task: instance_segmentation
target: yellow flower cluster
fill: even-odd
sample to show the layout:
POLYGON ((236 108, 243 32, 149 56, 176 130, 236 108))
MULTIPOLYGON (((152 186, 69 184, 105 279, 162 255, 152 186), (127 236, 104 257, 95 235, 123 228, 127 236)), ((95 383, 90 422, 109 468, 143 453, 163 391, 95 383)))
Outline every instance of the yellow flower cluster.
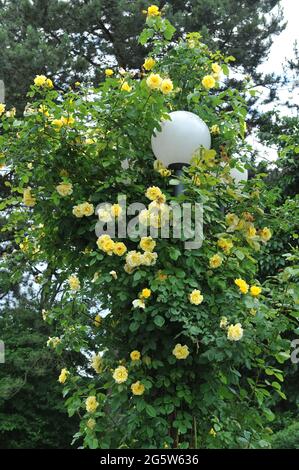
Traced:
POLYGON ((209 261, 209 266, 213 269, 215 269, 222 265, 223 259, 219 254, 216 254, 212 256, 209 261))
POLYGON ((65 197, 71 195, 73 191, 73 187, 71 183, 67 183, 63 182, 56 186, 56 189, 60 196, 65 197))
POLYGON ((94 208, 93 204, 87 202, 83 202, 85 203, 82 203, 73 207, 73 211, 72 212, 75 217, 79 218, 91 216, 94 212, 94 208))
POLYGON ((151 266, 155 264, 157 259, 157 253, 148 251, 146 251, 143 253, 134 250, 127 253, 126 260, 125 271, 130 274, 132 273, 134 269, 142 265, 145 266, 151 266))
POLYGON ((247 294, 248 290, 249 290, 249 286, 246 281, 240 278, 234 280, 235 284, 239 287, 241 293, 243 294, 247 294))
POLYGON ((23 192, 23 202, 27 207, 31 207, 35 206, 36 202, 36 199, 32 196, 31 189, 30 187, 26 188, 25 188, 23 192))
POLYGON ((70 277, 69 275, 68 282, 70 287, 72 291, 78 291, 80 288, 80 281, 77 276, 73 275, 71 275, 70 277))
POLYGON ((37 75, 34 80, 34 84, 39 87, 43 87, 51 89, 52 87, 53 89, 53 84, 52 80, 48 78, 44 75, 37 75))
POLYGON ((53 119, 52 121, 52 125, 58 129, 56 130, 58 130, 64 126, 71 126, 75 123, 75 119, 71 116, 69 116, 67 117, 63 116, 59 119, 53 119))
POLYGON ((91 361, 91 367, 96 371, 94 372, 98 373, 98 374, 102 372, 103 366, 103 362, 101 356, 98 354, 94 354, 91 361))
POLYGON ((227 336, 228 340, 233 341, 239 341, 243 336, 243 329, 240 323, 238 323, 234 325, 233 324, 229 325, 227 331, 227 336))
POLYGON ((155 66, 156 62, 152 57, 148 57, 150 58, 147 58, 143 64, 143 68, 148 71, 149 71, 155 66))
POLYGON ((114 379, 116 383, 120 384, 126 382, 126 381, 128 378, 128 372, 125 366, 120 366, 116 368, 113 373, 113 379, 114 379))
POLYGON ((194 289, 189 295, 189 300, 191 304, 198 305, 202 303, 204 298, 203 297, 200 290, 196 289, 194 289))
POLYGON ((159 7, 155 5, 152 5, 148 7, 147 11, 147 15, 151 17, 160 16, 161 14, 160 10, 159 12, 159 7))
POLYGON ((121 87, 121 91, 130 92, 131 92, 132 88, 132 86, 130 86, 128 82, 126 82, 126 81, 122 83, 121 87))
POLYGON ((62 384, 64 384, 65 383, 67 379, 70 374, 70 372, 65 368, 64 367, 61 371, 60 375, 59 376, 58 381, 62 384))
POLYGON ((130 357, 132 361, 139 361, 141 357, 141 355, 139 351, 137 350, 135 350, 130 353, 130 357))
POLYGON ((225 238, 220 238, 217 243, 220 248, 225 252, 223 253, 229 254, 233 246, 233 243, 231 239, 225 238))
POLYGON ((98 326, 99 328, 102 322, 102 317, 98 314, 97 314, 94 319, 94 326, 98 328, 98 326))
POLYGON ((96 421, 92 418, 91 418, 87 421, 86 425, 88 429, 92 430, 94 429, 96 425, 96 421))
POLYGON ((185 359, 187 358, 189 354, 189 350, 187 345, 181 345, 179 342, 174 348, 172 352, 173 355, 179 360, 185 359))
POLYGON ((236 230, 243 231, 247 239, 254 239, 258 240, 259 239, 264 242, 269 241, 272 236, 271 230, 267 227, 265 227, 258 232, 253 223, 254 219, 253 215, 248 212, 244 212, 241 219, 235 214, 229 212, 226 216, 226 223, 228 226, 227 232, 232 232, 236 230))
POLYGON ((167 95, 173 91, 173 83, 171 79, 169 78, 164 78, 164 79, 158 74, 151 73, 147 78, 146 81, 148 87, 152 90, 160 90, 163 94, 167 95))
POLYGON ((171 176, 172 173, 171 170, 167 169, 161 161, 157 160, 155 160, 154 165, 154 170, 158 172, 162 177, 167 177, 171 176))
MULTIPOLYGON (((249 286, 247 282, 245 280, 238 278, 240 279, 235 279, 235 283, 239 288, 242 294, 247 294, 249 290, 249 286)), ((254 297, 255 297, 259 296, 262 291, 262 288, 258 286, 254 285, 253 284, 250 288, 250 294, 254 297)))
POLYGON ((61 339, 58 337, 49 337, 48 342, 47 340, 47 345, 48 347, 52 347, 54 349, 61 343, 61 339))
POLYGON ((212 135, 218 135, 220 134, 220 130, 219 126, 215 124, 216 125, 212 125, 210 129, 212 135))
POLYGON ((105 252, 106 254, 110 255, 114 254, 118 256, 122 256, 126 253, 127 249, 126 245, 122 242, 114 242, 109 235, 105 234, 99 237, 97 241, 97 245, 100 250, 105 252))
POLYGON ((98 407, 99 405, 99 403, 97 401, 96 396, 89 396, 86 400, 85 404, 86 406, 86 411, 89 413, 94 413, 98 407))
POLYGON ((131 385, 131 388, 133 395, 140 396, 144 394, 145 388, 143 384, 142 384, 139 380, 131 385))

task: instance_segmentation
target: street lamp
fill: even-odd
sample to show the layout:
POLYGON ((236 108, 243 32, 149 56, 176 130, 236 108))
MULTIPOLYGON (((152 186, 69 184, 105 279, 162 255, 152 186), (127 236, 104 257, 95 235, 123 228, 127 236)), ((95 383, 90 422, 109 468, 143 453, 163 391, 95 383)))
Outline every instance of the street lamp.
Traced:
MULTIPOLYGON (((170 120, 164 120, 161 124, 161 131, 155 131, 151 139, 152 149, 155 156, 159 160, 168 168, 174 170, 177 176, 181 176, 183 167, 189 165, 194 152, 202 146, 209 150, 211 146, 211 136, 208 127, 202 119, 193 113, 186 111, 174 111, 169 114, 170 120)), ((182 193, 183 189, 182 185, 175 186, 175 195, 177 196, 182 193)))

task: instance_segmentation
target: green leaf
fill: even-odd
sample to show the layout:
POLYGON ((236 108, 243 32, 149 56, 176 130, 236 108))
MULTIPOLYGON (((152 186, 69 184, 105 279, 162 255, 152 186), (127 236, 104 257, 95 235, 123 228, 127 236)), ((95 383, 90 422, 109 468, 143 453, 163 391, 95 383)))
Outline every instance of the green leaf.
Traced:
POLYGON ((151 405, 147 404, 145 410, 146 408, 146 413, 151 417, 153 418, 156 417, 157 414, 155 408, 151 405))
POLYGON ((165 321, 165 320, 162 316, 158 315, 154 317, 154 322, 156 326, 161 327, 164 325, 165 321))
POLYGON ((138 41, 141 45, 145 45, 148 41, 148 40, 152 38, 154 34, 154 30, 150 28, 146 28, 148 29, 144 29, 140 35, 138 41))

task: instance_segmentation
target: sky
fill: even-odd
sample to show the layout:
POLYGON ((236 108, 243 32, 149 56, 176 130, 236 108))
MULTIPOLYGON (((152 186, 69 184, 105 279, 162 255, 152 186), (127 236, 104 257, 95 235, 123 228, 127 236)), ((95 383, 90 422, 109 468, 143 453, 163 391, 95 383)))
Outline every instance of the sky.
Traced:
MULTIPOLYGON (((262 64, 258 67, 258 71, 264 73, 274 73, 280 76, 284 74, 283 66, 287 59, 294 57, 293 48, 294 43, 297 39, 299 45, 299 28, 298 24, 299 12, 299 0, 281 0, 281 5, 283 12, 284 19, 287 23, 285 30, 279 35, 274 37, 273 43, 268 56, 262 64)), ((254 133, 247 140, 259 151, 261 158, 266 159, 270 162, 276 160, 278 156, 275 149, 266 147, 260 144, 254 133)), ((297 77, 298 85, 296 89, 292 89, 287 86, 282 86, 279 90, 279 97, 282 102, 289 100, 299 104, 299 77, 297 77)), ((295 111, 284 106, 280 106, 280 113, 287 115, 292 115, 295 111)), ((268 96, 267 89, 260 87, 261 99, 268 96)), ((262 107, 265 112, 273 109, 273 105, 271 103, 262 107)), ((275 12, 279 9, 275 8, 272 12, 275 12)), ((277 103, 275 107, 277 110, 277 103)))

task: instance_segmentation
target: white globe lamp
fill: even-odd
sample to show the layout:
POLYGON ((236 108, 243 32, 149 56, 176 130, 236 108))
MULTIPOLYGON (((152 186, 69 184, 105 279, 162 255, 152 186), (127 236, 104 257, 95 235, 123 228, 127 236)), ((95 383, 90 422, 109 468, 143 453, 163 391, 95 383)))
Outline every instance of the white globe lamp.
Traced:
POLYGON ((186 111, 174 111, 169 114, 170 120, 161 121, 161 131, 155 131, 151 139, 152 149, 155 157, 163 163, 165 167, 169 167, 175 169, 180 169, 184 166, 189 164, 194 153, 197 150, 202 146, 209 150, 211 146, 211 136, 208 127, 202 119, 194 113, 186 111))

